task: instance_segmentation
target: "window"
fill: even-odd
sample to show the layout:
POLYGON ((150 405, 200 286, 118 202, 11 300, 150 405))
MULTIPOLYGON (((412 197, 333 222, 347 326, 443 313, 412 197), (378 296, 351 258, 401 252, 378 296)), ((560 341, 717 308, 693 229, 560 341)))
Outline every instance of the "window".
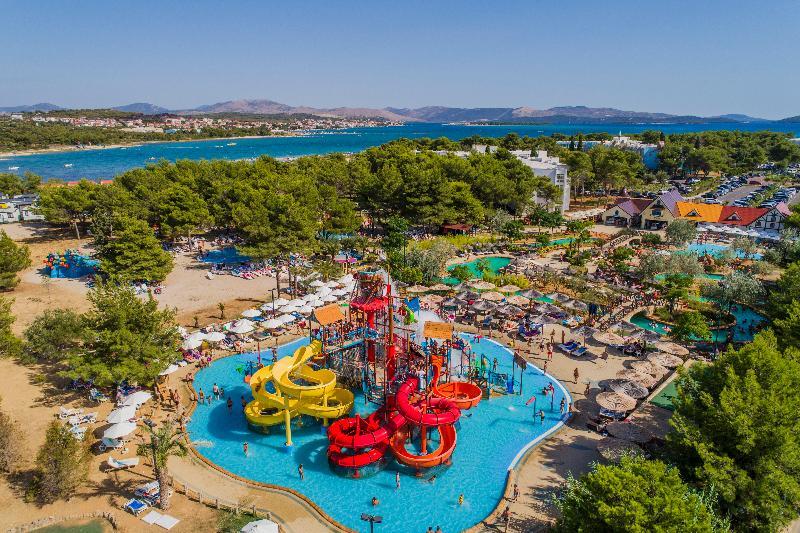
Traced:
POLYGON ((660 209, 653 209, 651 212, 653 217, 661 217, 662 215, 662 213, 660 209))

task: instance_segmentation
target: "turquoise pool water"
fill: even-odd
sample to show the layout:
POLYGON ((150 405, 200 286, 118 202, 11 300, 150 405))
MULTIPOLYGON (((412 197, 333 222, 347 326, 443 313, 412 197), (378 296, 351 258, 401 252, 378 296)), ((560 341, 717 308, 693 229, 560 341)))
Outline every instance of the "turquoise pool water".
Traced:
MULTIPOLYGON (((197 407, 188 426, 188 432, 199 453, 228 471, 253 480, 286 486, 303 493, 339 522, 360 531, 369 531, 368 525, 360 520, 361 513, 380 514, 384 519, 379 531, 424 532, 427 527, 440 525, 448 533, 463 530, 479 522, 494 509, 502 497, 508 468, 529 444, 562 424, 559 406, 561 398, 572 401, 567 392, 558 382, 530 364, 524 373, 521 395, 510 395, 483 401, 475 408, 464 412, 458 424, 457 444, 450 467, 438 467, 419 479, 401 469, 401 489, 395 490, 395 473, 400 467, 392 461, 385 470, 371 477, 359 479, 345 479, 332 473, 327 462, 326 450, 328 442, 318 423, 310 421, 304 428, 293 430, 294 447, 291 454, 285 452, 283 430, 280 426, 270 435, 257 434, 248 429, 239 404, 241 395, 250 400, 250 390, 237 368, 256 358, 253 354, 231 356, 214 362, 210 367, 197 372, 194 386, 210 392, 215 382, 234 400, 234 411, 229 413, 223 401, 197 407), (539 408, 545 411, 545 423, 533 420, 534 408, 525 404, 535 394, 539 408), (540 392, 551 380, 556 388, 553 409, 540 392), (305 481, 298 480, 296 466, 301 463, 305 466, 305 481), (243 456, 242 445, 246 440, 249 444, 249 457, 243 456), (374 495, 382 502, 376 509, 370 502, 374 495), (457 502, 461 493, 466 499, 461 507, 457 502), (435 473, 438 477, 432 484, 426 480, 435 473)), ((474 352, 498 359, 500 371, 511 373, 512 352, 498 344, 484 339, 473 345, 474 352)), ((357 393, 354 411, 366 415, 375 409, 375 404, 365 404, 363 394, 357 393)), ((288 355, 308 340, 302 339, 280 347, 279 355, 288 355)))
MULTIPOLYGON (((687 246, 686 250, 691 253, 695 253, 701 256, 706 255, 710 255, 716 257, 720 256, 725 250, 729 248, 728 246, 713 244, 702 244, 694 243, 687 246)), ((762 254, 755 253, 750 256, 751 259, 759 260, 762 258, 762 254)), ((739 251, 734 251, 735 256, 739 258, 745 258, 745 255, 739 251)))
MULTIPOLYGON (((725 276, 721 274, 709 273, 704 273, 694 277, 698 278, 712 280, 719 281, 725 278, 725 276)), ((666 274, 659 274, 655 276, 655 280, 662 280, 666 278, 666 274)))
MULTIPOLYGON (((755 327, 764 322, 766 318, 750 308, 741 306, 736 306, 732 313, 736 317, 737 325, 734 329, 733 338, 735 342, 747 342, 752 341, 753 335, 748 331, 751 324, 755 327)), ((642 311, 631 318, 630 322, 644 329, 664 335, 669 333, 666 325, 657 321, 650 321, 642 311)), ((712 331, 712 342, 725 342, 730 328, 714 331, 712 331)))
POLYGON ((235 247, 231 246, 215 250, 208 251, 201 259, 202 262, 214 264, 222 264, 246 262, 250 261, 250 257, 239 253, 235 247))
MULTIPOLYGON (((482 259, 486 259, 488 262, 489 270, 492 274, 496 274, 510 263, 512 259, 505 257, 487 257, 482 259)), ((448 272, 459 265, 467 266, 472 272, 475 278, 482 276, 477 269, 477 264, 480 259, 476 259, 469 262, 455 264, 448 267, 448 272)), ((450 285, 456 285, 461 282, 453 277, 444 277, 441 282, 450 285)))
MULTIPOLYGON (((553 240, 549 242, 548 246, 555 245, 561 245, 568 244, 572 243, 575 239, 574 237, 564 237, 566 238, 561 238, 553 240)), ((543 246, 539 243, 533 243, 529 246, 532 248, 537 248, 543 246)))

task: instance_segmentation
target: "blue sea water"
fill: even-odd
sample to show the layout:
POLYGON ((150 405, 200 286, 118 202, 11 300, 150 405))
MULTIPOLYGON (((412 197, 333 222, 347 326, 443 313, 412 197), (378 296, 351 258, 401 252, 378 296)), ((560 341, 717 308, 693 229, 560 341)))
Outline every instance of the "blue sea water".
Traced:
MULTIPOLYGON (((293 431, 294 446, 290 454, 285 451, 283 429, 279 426, 270 436, 249 431, 240 407, 240 397, 252 398, 239 370, 256 356, 244 353, 216 361, 209 367, 197 372, 194 386, 208 392, 216 382, 234 400, 235 408, 229 413, 223 401, 197 407, 188 426, 190 439, 210 443, 196 448, 200 453, 226 470, 253 480, 289 487, 304 494, 340 523, 360 531, 367 531, 369 526, 360 520, 361 513, 379 514, 384 518, 380 531, 424 532, 429 526, 441 525, 446 532, 462 531, 485 518, 502 499, 508 467, 531 442, 559 426, 562 420, 559 410, 560 398, 573 401, 561 384, 532 365, 527 366, 522 379, 522 394, 497 397, 483 401, 476 407, 463 413, 457 427, 457 444, 450 467, 438 467, 419 478, 392 461, 386 469, 373 476, 359 479, 345 479, 333 473, 328 464, 326 453, 328 441, 319 424, 314 421, 293 431), (552 381, 556 389, 553 408, 540 390, 552 381), (535 404, 546 413, 543 423, 533 417, 535 404), (401 489, 395 490, 395 473, 399 468, 401 472, 401 489), (297 465, 303 463, 306 480, 298 480, 297 465), (377 508, 370 505, 373 495, 381 501, 377 508), (249 455, 245 457, 242 448, 245 441, 249 444, 249 455), (533 405, 526 405, 526 401, 534 395, 538 399, 533 405), (459 494, 464 494, 464 505, 458 506, 459 494), (427 481, 435 473, 437 477, 433 483, 427 481)), ((500 372, 511 372, 512 354, 507 348, 486 339, 472 345, 475 354, 485 354, 490 361, 497 357, 500 372)), ((360 391, 356 396, 354 411, 365 415, 375 410, 375 405, 366 403, 360 391)), ((308 340, 302 339, 280 347, 279 356, 288 355, 308 340)))
POLYGON ((121 148, 84 150, 0 158, 0 172, 7 172, 9 167, 20 167, 12 172, 22 173, 30 171, 49 179, 56 178, 69 180, 110 178, 121 172, 161 160, 175 161, 181 159, 197 160, 223 159, 232 160, 254 158, 263 155, 278 157, 311 155, 335 152, 358 152, 370 147, 380 145, 397 138, 446 137, 456 140, 475 135, 495 137, 514 132, 522 136, 534 136, 549 135, 556 132, 569 135, 584 132, 635 133, 650 129, 663 130, 666 134, 711 130, 735 129, 745 131, 757 131, 765 129, 789 132, 795 131, 797 125, 776 123, 760 124, 574 124, 475 126, 420 123, 412 123, 407 125, 311 132, 308 136, 289 137, 253 138, 156 143, 121 148))

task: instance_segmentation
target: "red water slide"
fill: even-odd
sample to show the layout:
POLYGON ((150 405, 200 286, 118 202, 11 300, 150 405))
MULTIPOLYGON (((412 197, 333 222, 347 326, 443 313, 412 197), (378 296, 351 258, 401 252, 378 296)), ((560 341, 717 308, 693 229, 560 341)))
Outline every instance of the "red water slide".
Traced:
POLYGON ((337 420, 328 429, 328 436, 330 443, 327 453, 330 461, 337 466, 358 469, 378 461, 384 456, 389 445, 389 438, 401 427, 405 424, 405 420, 398 412, 385 420, 385 409, 381 408, 364 419, 359 416, 337 420))

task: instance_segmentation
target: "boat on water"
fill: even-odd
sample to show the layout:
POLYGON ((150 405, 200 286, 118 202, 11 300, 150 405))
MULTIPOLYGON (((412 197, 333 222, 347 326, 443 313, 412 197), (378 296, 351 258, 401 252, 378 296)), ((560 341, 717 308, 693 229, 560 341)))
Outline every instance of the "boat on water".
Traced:
POLYGON ((9 165, 8 170, 18 170, 19 168, 19 166, 10 166, 9 165))
POLYGON ((73 166, 73 164, 72 163, 71 163, 64 164, 64 167, 67 168, 72 168, 73 166))
POLYGON ((231 142, 227 143, 227 146, 234 146, 238 143, 234 142, 231 142))

